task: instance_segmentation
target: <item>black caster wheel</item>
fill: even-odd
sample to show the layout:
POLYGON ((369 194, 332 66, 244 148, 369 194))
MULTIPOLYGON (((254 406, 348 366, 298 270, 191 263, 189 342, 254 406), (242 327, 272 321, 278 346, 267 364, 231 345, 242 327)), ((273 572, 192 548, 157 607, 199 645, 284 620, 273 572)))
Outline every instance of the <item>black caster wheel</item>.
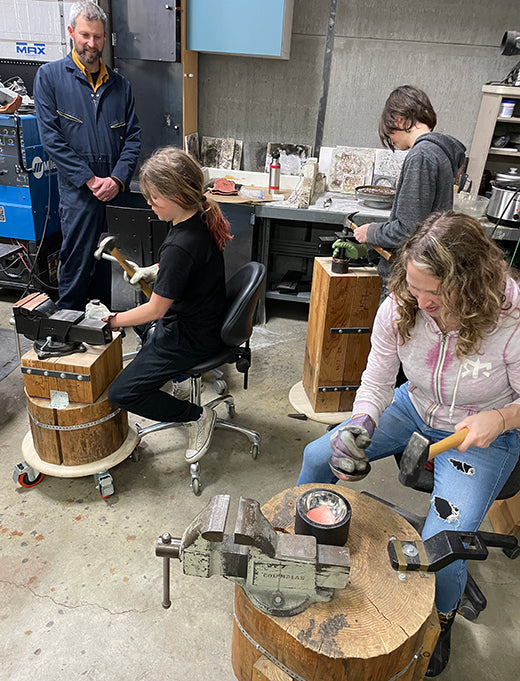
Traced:
POLYGON ((520 546, 517 546, 513 548, 504 548, 503 551, 506 556, 511 559, 516 559, 520 554, 520 546))
POLYGON ((128 458, 132 461, 136 463, 140 461, 141 457, 141 452, 139 448, 139 442, 134 449, 130 454, 128 458))
POLYGON ((29 488, 35 487, 37 485, 42 481, 44 477, 44 473, 39 473, 35 479, 31 481, 26 473, 22 473, 18 478, 18 482, 22 487, 29 488))
POLYGON ((235 405, 226 403, 227 409, 227 413, 229 418, 234 418, 236 414, 235 405))
POLYGON ((477 610, 473 603, 463 595, 456 611, 460 614, 466 619, 470 621, 475 621, 478 617, 480 613, 480 610, 477 610))
POLYGON ((193 493, 197 496, 201 495, 202 488, 200 483, 200 479, 194 477, 191 481, 191 486, 193 493))
POLYGON ((254 443, 251 447, 250 452, 252 459, 255 460, 257 459, 259 452, 259 445, 258 443, 254 443))

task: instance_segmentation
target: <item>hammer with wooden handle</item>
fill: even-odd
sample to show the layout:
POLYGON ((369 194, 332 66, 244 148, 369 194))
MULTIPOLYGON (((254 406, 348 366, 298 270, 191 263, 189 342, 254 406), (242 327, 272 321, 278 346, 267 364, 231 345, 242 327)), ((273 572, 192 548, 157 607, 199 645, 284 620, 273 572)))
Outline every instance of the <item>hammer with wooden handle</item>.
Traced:
POLYGON ((445 438, 435 443, 430 445, 429 440, 418 432, 414 432, 407 445, 404 451, 399 464, 399 480, 404 486, 414 487, 417 483, 427 461, 432 459, 439 454, 461 444, 470 430, 465 427, 445 438))
MULTIPOLYGON (((370 247, 378 253, 389 262, 393 262, 395 258, 395 254, 388 251, 380 246, 370 245, 370 247)), ((353 222, 354 216, 360 211, 356 211, 351 213, 346 216, 345 221, 345 226, 352 230, 359 226, 353 222), (347 225, 346 223, 350 223, 347 225)))
MULTIPOLYGON (((115 258, 130 278, 134 275, 136 271, 127 261, 115 245, 115 236, 105 236, 99 243, 94 253, 94 257, 99 260, 101 259, 104 253, 108 254, 115 258)), ((150 298, 152 294, 152 288, 145 282, 140 280, 139 284, 143 292, 147 298, 150 298)))

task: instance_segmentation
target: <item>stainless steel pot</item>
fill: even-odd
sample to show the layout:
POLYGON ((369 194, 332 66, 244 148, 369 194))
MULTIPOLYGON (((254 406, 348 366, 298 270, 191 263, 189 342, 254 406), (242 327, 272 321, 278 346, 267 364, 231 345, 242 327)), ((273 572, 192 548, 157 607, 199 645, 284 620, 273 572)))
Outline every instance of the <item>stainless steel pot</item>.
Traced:
POLYGON ((500 187, 507 189, 520 189, 520 174, 517 167, 510 168, 509 173, 496 173, 495 184, 500 187))
POLYGON ((520 226, 520 188, 510 188, 508 189, 500 187, 495 184, 493 187, 491 197, 487 206, 486 213, 487 217, 494 221, 499 221, 499 223, 511 226, 520 226))

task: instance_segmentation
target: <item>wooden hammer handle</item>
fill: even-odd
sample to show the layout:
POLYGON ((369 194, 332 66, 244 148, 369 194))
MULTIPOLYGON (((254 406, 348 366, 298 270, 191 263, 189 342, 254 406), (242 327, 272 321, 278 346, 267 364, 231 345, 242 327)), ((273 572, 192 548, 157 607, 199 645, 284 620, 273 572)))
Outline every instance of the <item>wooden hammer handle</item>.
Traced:
POLYGON ((395 254, 390 252, 386 250, 381 247, 375 245, 370 247, 372 248, 389 262, 393 262, 395 258, 395 254))
POLYGON ((466 426, 460 430, 455 432, 451 435, 429 446, 429 451, 428 460, 430 460, 439 454, 453 447, 457 446, 463 442, 469 430, 466 426))
MULTIPOLYGON (((126 260, 118 249, 115 246, 111 251, 111 255, 116 259, 128 276, 130 278, 135 274, 135 270, 126 260)), ((141 289, 147 298, 150 298, 152 294, 152 288, 145 282, 141 281, 139 282, 141 289)))

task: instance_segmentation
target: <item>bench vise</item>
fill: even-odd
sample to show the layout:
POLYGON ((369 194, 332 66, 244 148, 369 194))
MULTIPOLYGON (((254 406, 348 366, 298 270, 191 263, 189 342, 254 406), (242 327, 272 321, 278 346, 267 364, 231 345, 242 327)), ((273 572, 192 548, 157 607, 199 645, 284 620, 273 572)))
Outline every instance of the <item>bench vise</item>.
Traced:
POLYGON ((34 348, 40 359, 80 352, 85 350, 83 343, 94 345, 103 345, 112 342, 112 333, 107 322, 94 319, 85 319, 85 311, 59 310, 48 296, 43 293, 32 293, 19 301, 13 306, 13 310, 16 332, 34 341, 34 348))
POLYGON ((314 602, 331 600, 335 589, 342 589, 348 584, 350 569, 350 556, 348 548, 318 544, 313 536, 288 534, 276 531, 261 511, 257 500, 240 497, 235 527, 233 535, 224 533, 229 507, 229 495, 216 495, 194 519, 180 538, 174 538, 167 532, 156 541, 156 555, 163 558, 163 607, 170 607, 170 558, 177 558, 182 562, 184 574, 205 577, 218 574, 240 585, 254 605, 264 613, 275 616, 292 616, 303 611, 314 602))

